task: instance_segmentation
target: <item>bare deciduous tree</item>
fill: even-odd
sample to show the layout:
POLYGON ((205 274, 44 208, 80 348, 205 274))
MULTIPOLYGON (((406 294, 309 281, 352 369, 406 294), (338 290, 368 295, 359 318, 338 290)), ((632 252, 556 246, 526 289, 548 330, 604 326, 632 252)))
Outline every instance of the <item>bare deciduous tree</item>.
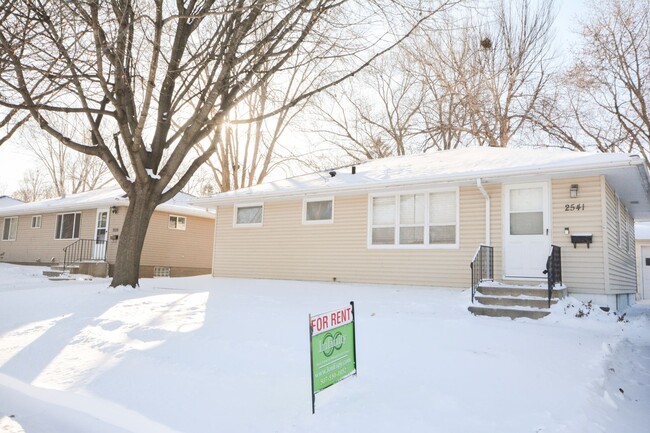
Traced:
POLYGON ((24 175, 19 184, 19 188, 13 194, 14 198, 18 199, 24 202, 31 202, 51 198, 55 196, 54 190, 46 177, 38 170, 29 169, 24 175))
MULTIPOLYGON (((35 128, 23 128, 23 144, 37 159, 44 173, 48 175, 54 194, 58 196, 64 196, 69 193, 73 194, 100 188, 110 183, 113 179, 108 169, 101 159, 85 154, 76 152, 43 131, 35 128)), ((65 132, 66 136, 74 135, 69 132, 71 124, 58 126, 60 130, 65 132)))
MULTIPOLYGON (((427 58, 422 62, 431 70, 433 94, 443 102, 442 112, 434 111, 427 123, 432 128, 439 122, 449 122, 447 129, 454 129, 468 135, 478 144, 505 148, 527 123, 547 82, 554 15, 554 0, 510 2, 500 0, 486 18, 480 20, 473 14, 459 23, 456 18, 448 30, 427 34, 427 58)), ((451 142, 458 142, 458 137, 452 137, 451 142)))
POLYGON ((326 79, 314 86, 307 86, 283 106, 269 107, 252 121, 270 117, 355 74, 410 35, 416 27, 453 1, 423 3, 415 0, 358 1, 322 0, 271 1, 267 0, 190 0, 171 2, 162 0, 106 2, 95 0, 16 0, 5 5, 3 12, 7 18, 0 25, 0 57, 9 66, 0 71, 0 106, 29 114, 42 129, 70 148, 102 160, 129 197, 129 205, 119 243, 112 285, 137 285, 141 252, 147 227, 155 208, 181 191, 195 172, 216 152, 218 139, 207 145, 202 153, 190 159, 184 174, 178 178, 176 174, 196 145, 214 133, 221 138, 225 123, 232 110, 286 68, 320 66, 320 72, 326 79), (91 130, 89 142, 81 135, 68 136, 56 127, 55 117, 78 113, 84 117, 84 130, 91 130), (377 33, 383 19, 408 23, 400 34, 377 33), (119 146, 103 134, 107 130, 117 131, 119 146))
POLYGON ((574 64, 555 84, 553 91, 547 94, 545 103, 536 111, 536 127, 546 132, 561 145, 579 150, 594 149, 603 152, 614 152, 619 151, 640 153, 650 168, 650 115, 648 107, 650 103, 650 5, 647 1, 625 0, 617 0, 610 2, 590 2, 591 14, 583 18, 581 35, 583 39, 574 64))
POLYGON ((320 119, 315 130, 324 140, 342 151, 353 161, 358 161, 412 153, 421 149, 421 125, 420 114, 423 109, 423 84, 414 75, 409 54, 406 50, 398 50, 334 91, 325 93, 318 104, 314 104, 315 116, 320 119))

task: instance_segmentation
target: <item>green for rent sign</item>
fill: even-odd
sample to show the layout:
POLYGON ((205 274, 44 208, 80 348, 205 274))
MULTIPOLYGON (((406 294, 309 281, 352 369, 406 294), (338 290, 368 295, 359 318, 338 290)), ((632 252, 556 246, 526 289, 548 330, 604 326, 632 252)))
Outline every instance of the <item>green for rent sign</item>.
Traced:
POLYGON ((316 315, 310 315, 309 321, 311 341, 312 403, 312 412, 315 413, 315 394, 344 379, 356 373, 356 351, 354 313, 354 302, 350 302, 349 306, 325 313, 316 315))

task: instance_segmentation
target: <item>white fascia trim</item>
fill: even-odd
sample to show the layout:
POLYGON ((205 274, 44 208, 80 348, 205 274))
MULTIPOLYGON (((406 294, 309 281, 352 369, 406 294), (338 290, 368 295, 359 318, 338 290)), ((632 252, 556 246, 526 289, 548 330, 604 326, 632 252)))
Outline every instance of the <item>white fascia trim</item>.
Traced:
POLYGON ((344 187, 337 187, 330 189, 325 189, 321 187, 305 190, 273 193, 245 194, 221 198, 215 197, 202 198, 190 201, 191 204, 213 208, 224 205, 230 205, 245 200, 274 200, 302 198, 326 194, 344 194, 355 193, 366 194, 370 192, 382 193, 378 190, 392 188, 409 189, 432 184, 457 183, 475 184, 477 178, 481 178, 483 181, 491 179, 502 179, 521 176, 538 176, 570 173, 577 174, 587 172, 597 172, 608 169, 614 169, 640 165, 644 162, 639 158, 631 158, 624 161, 615 161, 606 163, 587 165, 575 165, 550 169, 531 169, 525 170, 517 169, 503 170, 498 173, 490 172, 454 175, 446 177, 434 177, 409 181, 400 181, 369 183, 344 187))

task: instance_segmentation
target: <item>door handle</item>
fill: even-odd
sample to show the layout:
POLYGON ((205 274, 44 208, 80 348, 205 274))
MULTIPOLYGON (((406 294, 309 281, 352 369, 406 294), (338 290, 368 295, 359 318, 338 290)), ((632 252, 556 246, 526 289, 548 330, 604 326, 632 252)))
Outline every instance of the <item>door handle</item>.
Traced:
POLYGON ((546 231, 546 235, 550 234, 549 233, 549 229, 547 227, 546 231))

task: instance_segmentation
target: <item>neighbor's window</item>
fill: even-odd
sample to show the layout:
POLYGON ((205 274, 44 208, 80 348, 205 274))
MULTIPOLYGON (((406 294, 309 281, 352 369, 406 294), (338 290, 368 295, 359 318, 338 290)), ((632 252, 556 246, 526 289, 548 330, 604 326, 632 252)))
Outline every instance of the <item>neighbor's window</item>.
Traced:
POLYGON ((371 198, 370 223, 370 245, 377 246, 432 247, 457 245, 457 191, 442 191, 440 192, 421 192, 410 194, 403 194, 384 196, 376 196, 371 198))
POLYGON ((16 240, 18 220, 18 217, 5 217, 4 220, 2 241, 12 241, 16 240))
POLYGON ((309 223, 318 223, 333 222, 333 199, 315 199, 313 200, 306 200, 304 203, 304 222, 309 223))
POLYGON ((186 218, 187 217, 170 215, 169 218, 168 228, 170 229, 179 230, 186 230, 186 218))
POLYGON ((41 215, 36 215, 38 216, 32 216, 31 227, 31 228, 36 229, 41 229, 42 217, 41 215))
POLYGON ((235 226, 258 226, 262 225, 263 219, 263 205, 259 204, 260 205, 241 205, 235 206, 235 226))
POLYGON ((56 226, 55 239, 78 239, 79 237, 80 223, 81 213, 68 213, 64 214, 57 214, 56 226))

